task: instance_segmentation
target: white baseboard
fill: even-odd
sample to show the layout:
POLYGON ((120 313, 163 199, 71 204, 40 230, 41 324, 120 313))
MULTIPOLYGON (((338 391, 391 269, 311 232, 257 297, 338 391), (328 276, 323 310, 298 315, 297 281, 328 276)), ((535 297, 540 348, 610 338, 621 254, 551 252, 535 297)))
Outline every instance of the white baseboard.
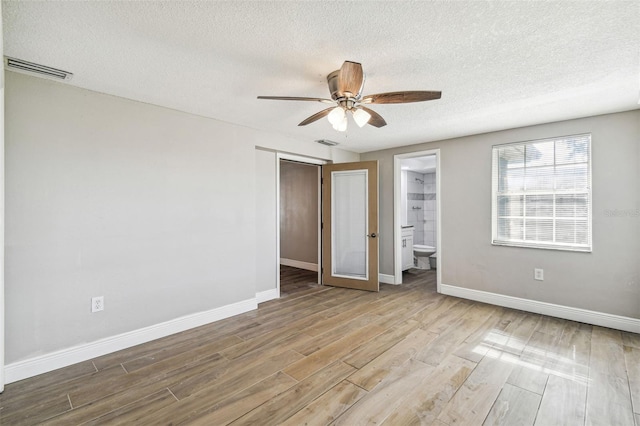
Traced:
POLYGON ((398 283, 395 282, 395 278, 394 275, 382 274, 381 272, 379 275, 379 281, 380 283, 397 285, 398 283))
POLYGON ((477 301, 510 308, 586 323, 635 333, 640 333, 640 319, 610 314, 578 308, 526 299, 448 285, 440 284, 440 292, 443 294, 477 301))
POLYGON ((272 290, 261 291, 263 292, 258 292, 256 295, 256 299, 258 304, 271 300, 276 299, 278 299, 280 296, 278 289, 270 289, 272 290))
POLYGON ((280 264, 285 266, 289 266, 298 268, 317 272, 318 270, 318 264, 314 263, 300 261, 291 259, 281 258, 280 259, 280 264))
POLYGON ((14 382, 77 363, 163 337, 253 310, 257 309, 257 299, 253 298, 203 312, 188 315, 165 322, 85 344, 80 345, 9 364, 5 366, 5 382, 10 383, 14 382))

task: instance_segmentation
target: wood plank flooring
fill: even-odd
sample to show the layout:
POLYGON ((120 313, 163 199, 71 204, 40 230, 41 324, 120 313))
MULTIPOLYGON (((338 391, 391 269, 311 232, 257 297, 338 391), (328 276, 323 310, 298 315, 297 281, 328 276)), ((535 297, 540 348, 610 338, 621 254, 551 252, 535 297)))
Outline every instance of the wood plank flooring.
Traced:
POLYGON ((401 286, 382 285, 379 294, 317 285, 317 274, 284 266, 281 273, 282 298, 261 304, 257 310, 9 385, 0 397, 0 425, 134 424, 139 425, 187 424, 208 425, 370 425, 593 425, 640 426, 640 335, 634 334, 453 298, 435 293, 435 271, 409 270, 401 286))

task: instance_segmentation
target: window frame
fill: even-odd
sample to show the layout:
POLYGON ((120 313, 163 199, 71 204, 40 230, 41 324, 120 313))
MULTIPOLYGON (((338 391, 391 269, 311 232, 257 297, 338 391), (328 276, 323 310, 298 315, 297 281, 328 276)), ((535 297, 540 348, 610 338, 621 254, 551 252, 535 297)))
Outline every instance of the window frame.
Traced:
MULTIPOLYGON (((592 133, 584 133, 498 144, 492 146, 491 173, 491 244, 495 246, 504 246, 566 251, 591 253, 593 249, 593 234, 592 230, 593 222, 592 167, 593 158, 592 147, 592 133), (524 239, 512 239, 498 238, 499 218, 498 197, 509 194, 509 192, 499 192, 499 176, 498 163, 499 149, 510 146, 525 146, 545 142, 554 142, 553 176, 554 182, 553 188, 547 191, 543 190, 530 190, 528 194, 526 187, 518 192, 526 200, 526 195, 549 195, 554 197, 552 218, 555 240, 555 230, 557 221, 555 196, 564 194, 573 195, 585 194, 587 198, 587 215, 586 220, 587 244, 558 243, 553 241, 528 241, 524 239), (556 142, 576 138, 585 138, 587 143, 587 176, 586 191, 581 190, 570 192, 564 192, 556 188, 556 167, 558 166, 555 151, 556 142)), ((526 201, 522 206, 523 234, 526 229, 526 201)), ((527 170, 526 165, 522 168, 527 170)))

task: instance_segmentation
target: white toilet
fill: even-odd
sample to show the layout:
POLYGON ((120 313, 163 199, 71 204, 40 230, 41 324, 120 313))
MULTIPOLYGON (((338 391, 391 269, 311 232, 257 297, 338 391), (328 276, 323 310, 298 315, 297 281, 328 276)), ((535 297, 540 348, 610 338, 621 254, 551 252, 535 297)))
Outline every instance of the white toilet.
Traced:
POLYGON ((430 256, 436 252, 436 248, 431 246, 424 245, 418 244, 413 244, 414 262, 415 268, 428 270, 431 269, 429 260, 430 256))

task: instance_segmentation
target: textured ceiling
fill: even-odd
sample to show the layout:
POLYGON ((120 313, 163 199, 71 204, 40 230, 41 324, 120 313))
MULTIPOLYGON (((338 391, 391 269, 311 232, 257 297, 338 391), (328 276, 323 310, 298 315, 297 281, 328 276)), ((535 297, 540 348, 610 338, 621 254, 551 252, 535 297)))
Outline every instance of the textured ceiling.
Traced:
POLYGON ((4 54, 73 72, 72 85, 255 128, 288 134, 302 140, 328 139, 339 142, 343 148, 360 152, 566 119, 639 108, 640 91, 640 1, 475 2, 276 2, 10 2, 3 2, 4 54), (341 66, 344 60, 362 62, 366 76, 365 94, 402 90, 442 90, 442 100, 411 104, 372 106, 389 124, 382 128, 358 128, 351 120, 347 133, 334 132, 326 118, 302 128, 296 125, 306 117, 327 107, 319 103, 256 100, 257 95, 329 97, 325 75, 341 66))

